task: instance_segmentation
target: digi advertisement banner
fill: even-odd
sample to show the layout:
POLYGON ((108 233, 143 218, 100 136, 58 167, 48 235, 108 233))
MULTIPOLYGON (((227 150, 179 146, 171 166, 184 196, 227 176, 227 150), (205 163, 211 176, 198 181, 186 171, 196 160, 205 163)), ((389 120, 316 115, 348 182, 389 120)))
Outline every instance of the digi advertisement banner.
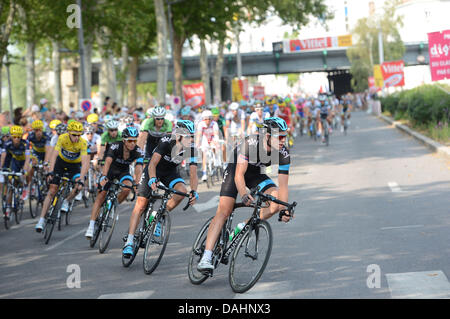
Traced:
POLYGON ((428 33, 428 44, 429 48, 430 68, 432 81, 437 81, 445 79, 450 79, 450 30, 444 30, 446 31, 428 33))
POLYGON ((381 68, 382 74, 383 76, 384 88, 403 86, 405 85, 404 76, 404 60, 396 61, 386 62, 382 63, 381 68))
POLYGON ((195 107, 199 107, 205 104, 206 103, 206 99, 205 90, 203 82, 198 82, 200 83, 196 83, 187 85, 183 85, 182 89, 184 98, 185 104, 195 108, 195 107))

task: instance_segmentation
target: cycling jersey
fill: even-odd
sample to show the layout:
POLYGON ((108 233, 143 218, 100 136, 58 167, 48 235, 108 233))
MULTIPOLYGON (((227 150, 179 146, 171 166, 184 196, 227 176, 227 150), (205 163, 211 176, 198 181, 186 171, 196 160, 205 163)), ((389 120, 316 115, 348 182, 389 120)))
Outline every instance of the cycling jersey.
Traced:
POLYGON ((154 122, 154 118, 146 119, 142 125, 142 131, 148 133, 147 139, 145 147, 145 158, 150 159, 153 152, 163 136, 168 136, 172 132, 173 126, 171 122, 165 119, 160 131, 156 131, 154 122))
MULTIPOLYGON (((110 136, 108 131, 105 131, 101 136, 101 146, 104 146, 111 143, 118 142, 122 140, 122 135, 120 131, 118 133, 116 137, 114 138, 113 138, 110 136)), ((106 150, 105 151, 106 153, 106 150)))
POLYGON ((87 155, 87 143, 85 139, 80 136, 78 142, 74 143, 70 140, 69 132, 59 136, 55 149, 57 150, 60 158, 64 161, 68 163, 81 163, 81 156, 87 155))
POLYGON ((274 105, 272 109, 270 106, 266 106, 264 109, 264 113, 265 112, 269 113, 271 117, 275 116, 275 112, 278 108, 279 107, 274 105))
POLYGON ((211 121, 208 127, 206 123, 207 122, 203 121, 198 124, 197 131, 202 133, 201 147, 207 147, 215 138, 216 134, 218 135, 219 131, 219 128, 217 122, 213 121, 211 121))
POLYGON ((46 146, 50 146, 51 137, 46 133, 44 131, 40 140, 37 139, 35 132, 31 132, 28 136, 27 141, 31 146, 32 152, 31 152, 33 156, 37 157, 40 161, 43 161, 45 157, 46 147, 46 146))
POLYGON ((86 141, 88 146, 87 150, 88 154, 96 154, 98 150, 98 145, 101 144, 101 137, 100 135, 95 133, 92 137, 92 139, 90 142, 89 140, 86 134, 82 136, 86 141))
POLYGON ((257 112, 253 112, 250 116, 249 120, 249 124, 252 128, 252 132, 250 133, 254 134, 257 133, 258 129, 257 125, 259 124, 259 125, 263 124, 264 120, 265 119, 269 117, 269 113, 263 111, 262 118, 259 117, 257 112), (251 126, 253 122, 255 125, 251 126))
POLYGON ((247 170, 244 175, 245 184, 248 188, 252 188, 259 186, 261 192, 263 192, 271 187, 276 187, 276 185, 265 173, 265 168, 274 164, 279 164, 278 174, 289 174, 290 162, 290 157, 289 150, 283 146, 277 153, 272 155, 272 150, 268 152, 260 145, 260 140, 259 135, 253 135, 248 137, 239 145, 233 150, 233 159, 227 166, 225 171, 220 193, 220 196, 226 196, 236 198, 238 191, 234 180, 238 157, 248 162, 247 170))
POLYGON ((278 108, 275 112, 275 117, 283 118, 282 119, 286 121, 287 126, 290 126, 291 116, 291 112, 289 108, 287 107, 283 107, 285 108, 278 108))
POLYGON ((14 145, 12 140, 8 140, 4 145, 3 153, 6 153, 6 156, 4 164, 4 169, 9 167, 15 172, 19 172, 23 167, 25 163, 26 155, 30 155, 29 145, 26 140, 21 140, 17 146, 14 145))

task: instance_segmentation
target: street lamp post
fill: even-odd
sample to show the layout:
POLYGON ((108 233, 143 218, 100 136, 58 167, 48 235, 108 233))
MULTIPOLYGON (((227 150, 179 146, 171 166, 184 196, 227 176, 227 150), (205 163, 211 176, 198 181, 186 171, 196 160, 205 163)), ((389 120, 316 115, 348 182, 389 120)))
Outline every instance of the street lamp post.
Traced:
POLYGON ((77 0, 77 5, 79 6, 80 10, 79 9, 80 14, 79 21, 78 36, 79 48, 81 76, 81 98, 87 98, 86 93, 85 73, 84 56, 84 37, 83 30, 82 17, 82 13, 81 6, 82 8, 81 0, 77 0))
POLYGON ((12 125, 13 123, 13 107, 12 92, 10 76, 10 64, 11 64, 8 60, 8 56, 6 53, 6 62, 5 64, 7 73, 8 87, 9 98, 10 110, 10 119, 12 125))

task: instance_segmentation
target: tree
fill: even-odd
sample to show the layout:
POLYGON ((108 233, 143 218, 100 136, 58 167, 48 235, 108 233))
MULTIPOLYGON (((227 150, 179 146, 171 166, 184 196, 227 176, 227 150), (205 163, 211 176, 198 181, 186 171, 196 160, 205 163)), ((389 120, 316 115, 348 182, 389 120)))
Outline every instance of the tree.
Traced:
POLYGON ((396 6, 401 2, 398 0, 389 0, 385 5, 382 16, 372 16, 367 18, 363 18, 358 21, 352 33, 355 45, 347 50, 347 55, 351 63, 352 85, 353 89, 360 92, 368 89, 368 77, 373 74, 373 66, 379 63, 379 47, 378 38, 379 30, 378 25, 381 27, 384 57, 385 62, 400 59, 404 56, 405 48, 398 30, 402 25, 402 17, 396 17, 394 14, 396 6))

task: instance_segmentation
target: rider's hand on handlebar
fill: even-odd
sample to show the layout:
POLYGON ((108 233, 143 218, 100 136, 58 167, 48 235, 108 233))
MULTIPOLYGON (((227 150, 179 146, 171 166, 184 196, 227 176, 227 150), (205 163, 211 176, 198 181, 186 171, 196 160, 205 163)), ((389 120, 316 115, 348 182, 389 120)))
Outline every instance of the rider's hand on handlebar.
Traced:
POLYGON ((242 203, 243 201, 244 205, 249 206, 253 203, 254 199, 250 194, 245 194, 242 198, 242 203))
POLYGON ((189 205, 194 205, 196 201, 199 197, 198 193, 196 191, 192 190, 191 189, 189 200, 189 205))
POLYGON ((155 193, 157 190, 157 181, 156 177, 153 177, 152 179, 151 177, 148 183, 148 184, 155 193))
POLYGON ((288 210, 281 210, 279 214, 279 221, 284 221, 282 222, 288 223, 293 217, 294 219, 294 216, 290 216, 290 214, 288 210))

